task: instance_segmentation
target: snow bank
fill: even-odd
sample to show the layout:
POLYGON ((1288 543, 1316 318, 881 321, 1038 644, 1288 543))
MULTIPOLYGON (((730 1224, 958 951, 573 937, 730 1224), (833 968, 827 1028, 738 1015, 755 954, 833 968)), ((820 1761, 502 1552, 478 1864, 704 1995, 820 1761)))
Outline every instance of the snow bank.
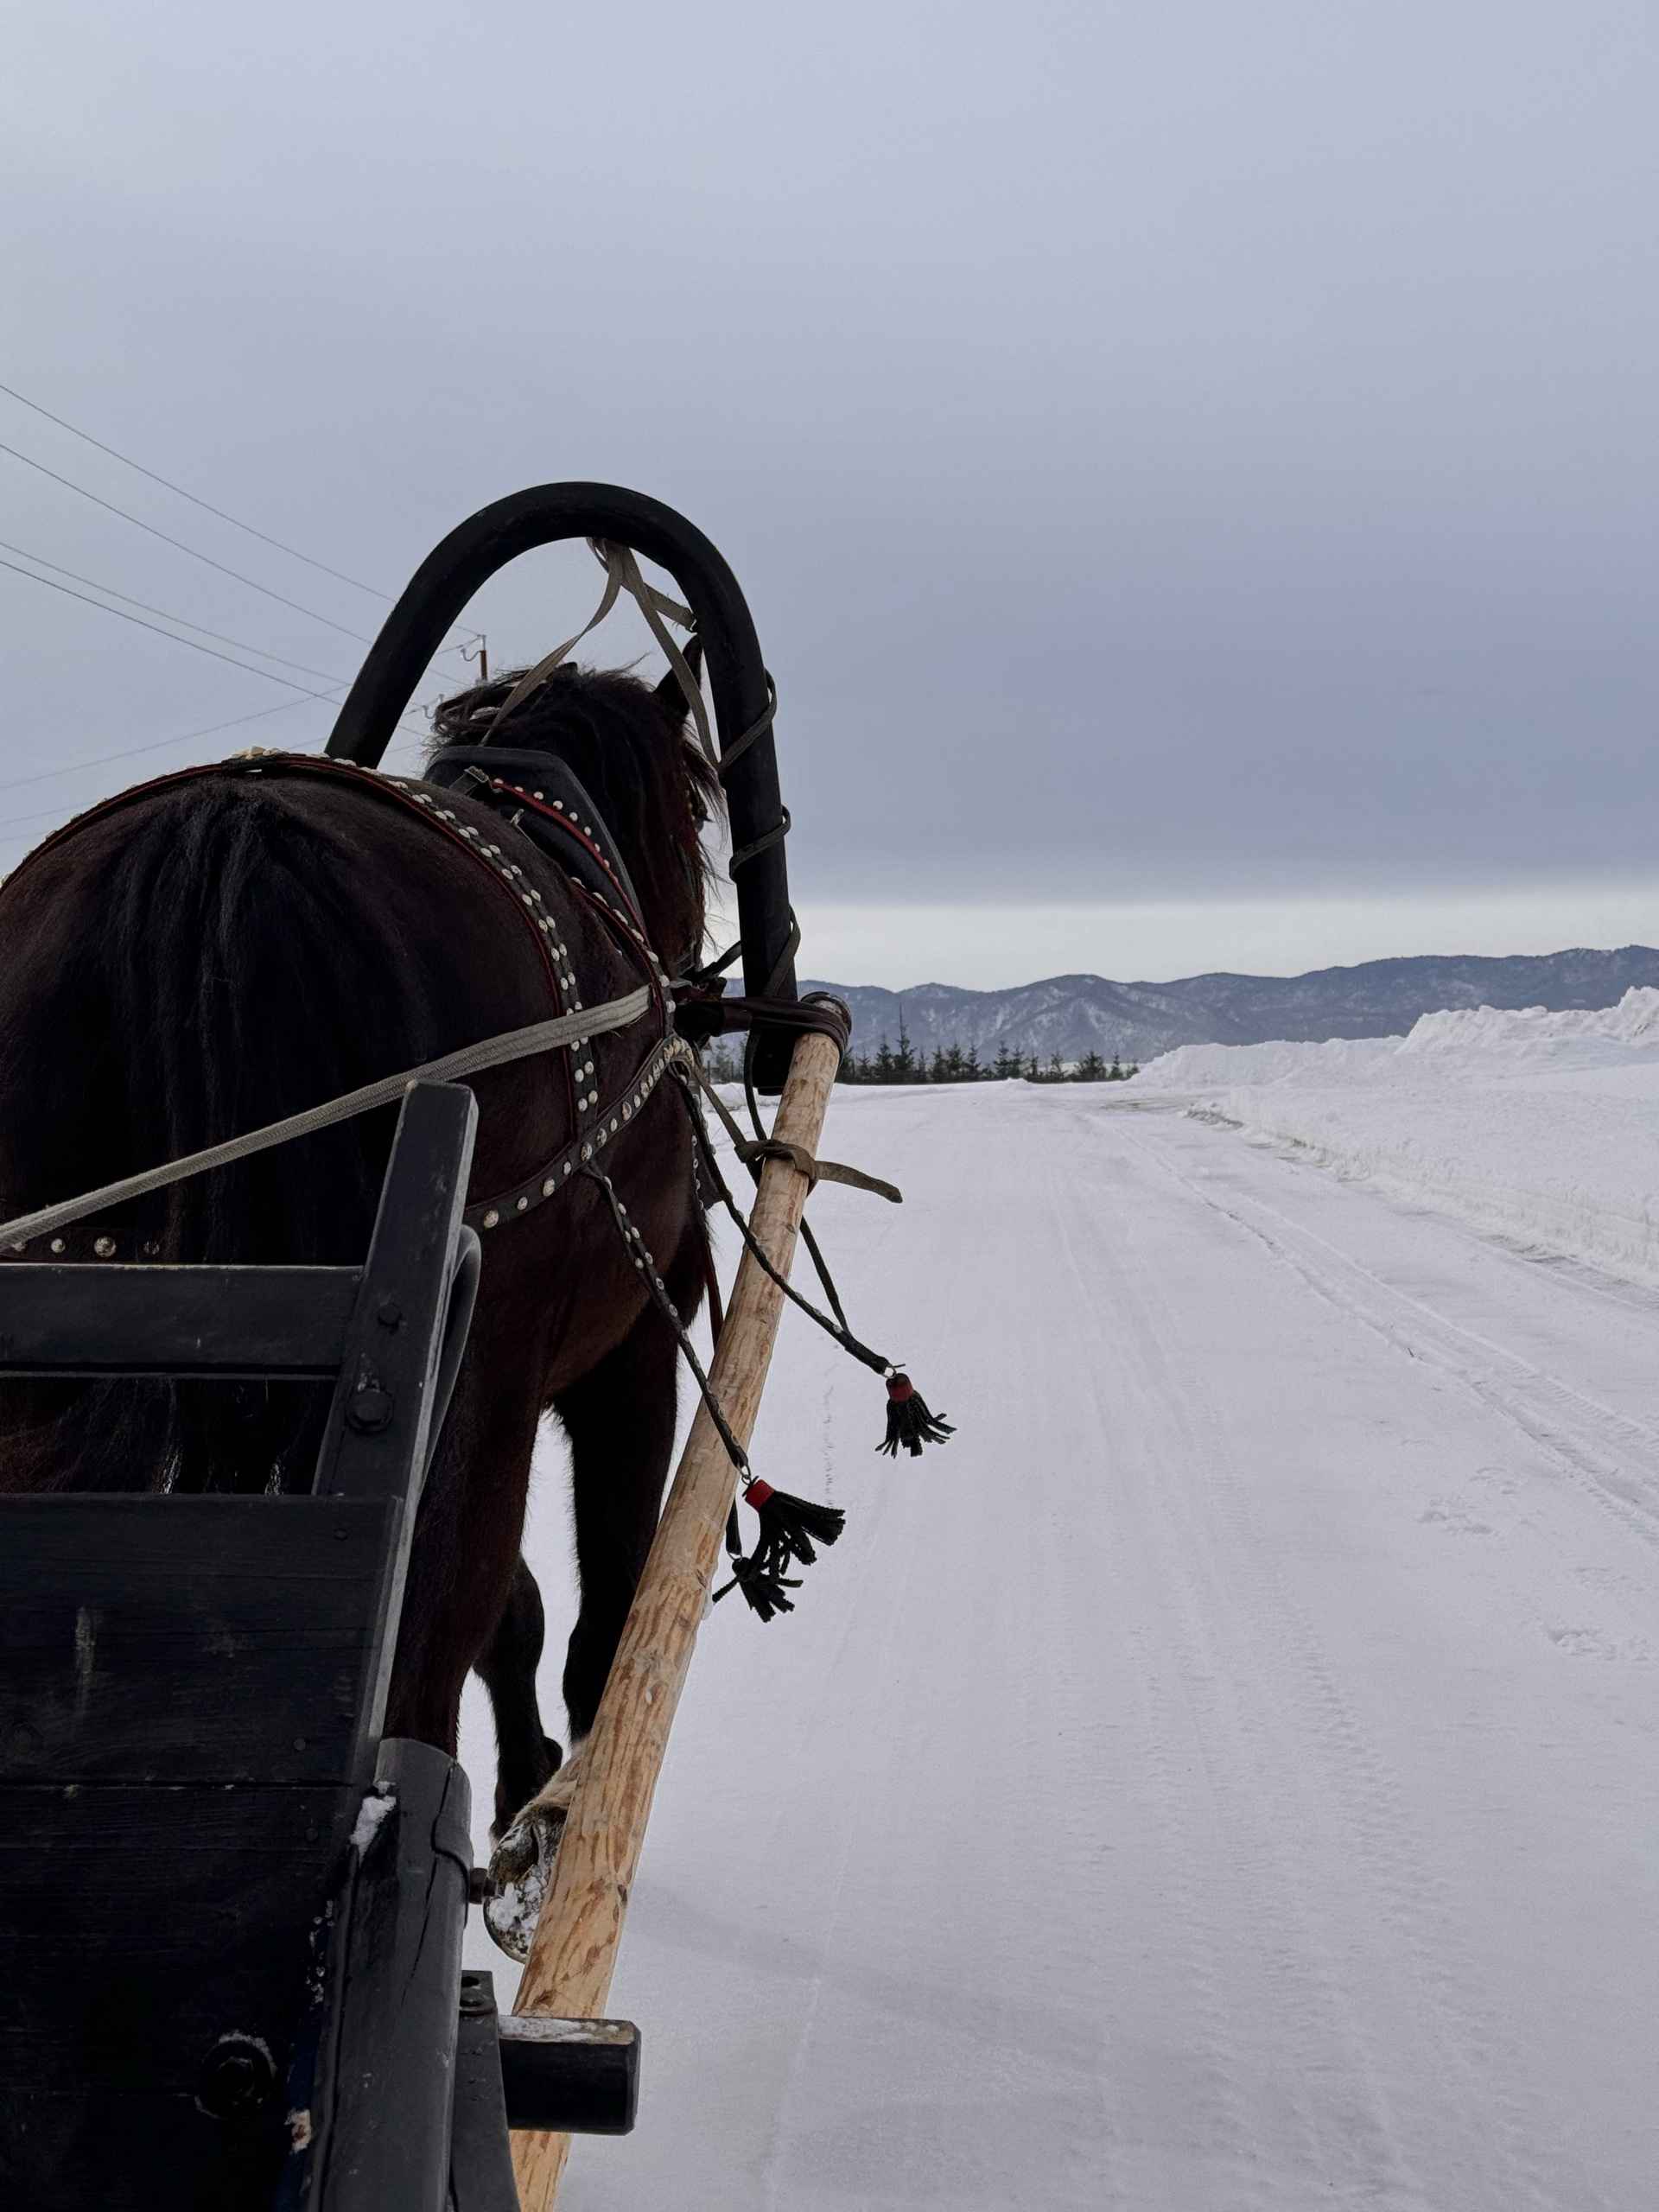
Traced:
POLYGON ((1425 1206, 1533 1252, 1586 1262, 1633 1281, 1659 1288, 1659 989, 1632 988, 1615 1007, 1587 1011, 1462 1009, 1426 1014, 1407 1037, 1182 1048, 1150 1063, 1135 1080, 1135 1091, 1186 1095, 1194 1111, 1236 1125, 1254 1141, 1272 1144, 1402 1202, 1425 1206))
POLYGON ((1529 1049, 1565 1039, 1592 1043, 1603 1040, 1623 1044, 1659 1040, 1659 989, 1645 987, 1629 989, 1617 1006, 1605 1009, 1552 1011, 1540 1007, 1510 1010, 1486 1007, 1440 1011, 1421 1016, 1398 1049, 1406 1053, 1449 1050, 1502 1048, 1514 1057, 1516 1048, 1529 1049))

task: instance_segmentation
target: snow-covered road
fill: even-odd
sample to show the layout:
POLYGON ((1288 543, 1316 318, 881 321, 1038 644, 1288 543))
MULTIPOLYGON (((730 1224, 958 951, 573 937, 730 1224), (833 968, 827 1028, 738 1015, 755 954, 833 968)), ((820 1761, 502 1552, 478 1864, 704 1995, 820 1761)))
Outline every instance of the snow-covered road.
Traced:
MULTIPOLYGON (((1396 2212, 1645 2211, 1659 2196, 1659 1294, 1512 1253, 1123 1090, 1014 1086, 837 1093, 824 1149, 902 1184, 903 1209, 825 1185, 813 1205, 855 1328, 904 1358, 959 1433, 919 1462, 880 1459, 880 1386, 798 1319, 786 1325, 753 1452, 759 1472, 848 1508, 847 1537, 807 1578, 795 1617, 766 1627, 724 1604, 704 1629, 636 1888, 612 2007, 643 2025, 645 2090, 633 2138, 578 2143, 563 2202, 572 2212, 845 2212, 845 2208, 1123 2208, 1173 2212, 1364 2205, 1396 2212)), ((564 1511, 551 1452, 530 1547, 564 1633, 564 1511)), ((470 1698, 463 1751, 487 1802, 488 1719, 470 1698)), ((478 1938, 504 1997, 512 1971, 478 1938)))

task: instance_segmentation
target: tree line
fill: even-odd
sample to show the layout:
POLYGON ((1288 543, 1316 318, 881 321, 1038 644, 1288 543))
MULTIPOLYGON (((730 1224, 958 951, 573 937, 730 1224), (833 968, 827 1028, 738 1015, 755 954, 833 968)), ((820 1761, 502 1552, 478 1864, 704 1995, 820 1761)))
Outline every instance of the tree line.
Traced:
MULTIPOLYGON (((955 1084, 1016 1079, 1036 1083, 1094 1083, 1127 1080, 1139 1071, 1137 1064, 1124 1065, 1116 1051, 1109 1063, 1092 1049, 1078 1061, 1065 1063, 1056 1052, 1046 1064, 1035 1052, 1027 1055, 1003 1042, 994 1058, 982 1062, 976 1046, 963 1050, 957 1043, 937 1047, 930 1058, 916 1050, 901 1020, 897 1048, 884 1035, 875 1053, 847 1054, 836 1079, 845 1084, 955 1084)), ((733 1082, 741 1079, 741 1059, 721 1040, 713 1040, 708 1049, 707 1069, 711 1081, 733 1082)))
POLYGON ((849 1084, 950 1084, 1015 1080, 1041 1083, 1124 1081, 1139 1071, 1137 1064, 1124 1065, 1116 1052, 1109 1063, 1093 1049, 1077 1061, 1066 1063, 1055 1052, 1045 1063, 1034 1051, 1028 1055, 1002 1042, 994 1058, 982 1063, 976 1046, 964 1050, 957 1044, 936 1047, 930 1059, 915 1050, 901 1021, 897 1048, 884 1035, 874 1054, 847 1055, 837 1079, 849 1084))

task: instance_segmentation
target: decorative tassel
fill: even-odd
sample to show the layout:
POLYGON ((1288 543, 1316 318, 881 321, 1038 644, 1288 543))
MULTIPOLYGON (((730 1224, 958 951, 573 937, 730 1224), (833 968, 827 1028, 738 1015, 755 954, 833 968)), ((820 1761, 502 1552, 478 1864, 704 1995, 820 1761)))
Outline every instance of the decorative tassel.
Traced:
POLYGON ((732 1557, 733 1580, 713 1593, 713 1602, 718 1602, 734 1588, 741 1588, 748 1604, 764 1623, 771 1620, 775 1614, 793 1611, 793 1602, 785 1593, 787 1589, 799 1588, 799 1578, 787 1579, 767 1571, 759 1558, 732 1557))
POLYGON ((754 1555, 779 1576, 790 1564, 811 1565, 817 1559, 813 1540, 827 1547, 837 1541, 844 1529, 845 1512, 778 1491, 760 1478, 754 1478, 745 1487, 744 1500, 756 1510, 760 1522, 760 1536, 754 1555))
POLYGON ((843 1532, 844 1512, 778 1491, 759 1478, 752 1478, 744 1487, 743 1497, 756 1511, 761 1526, 753 1554, 741 1555, 734 1506, 728 1520, 726 1539, 734 1579, 713 1594, 715 1603, 736 1586, 764 1622, 794 1607, 785 1592, 800 1587, 800 1578, 787 1576, 788 1566, 815 1564, 817 1555, 813 1544, 833 1545, 843 1532))
POLYGON ((941 1443, 954 1433, 954 1427, 938 1416, 934 1416, 906 1374, 895 1370, 887 1379, 888 1402, 886 1440, 876 1449, 896 1458, 901 1445, 913 1456, 920 1456, 923 1442, 941 1443))

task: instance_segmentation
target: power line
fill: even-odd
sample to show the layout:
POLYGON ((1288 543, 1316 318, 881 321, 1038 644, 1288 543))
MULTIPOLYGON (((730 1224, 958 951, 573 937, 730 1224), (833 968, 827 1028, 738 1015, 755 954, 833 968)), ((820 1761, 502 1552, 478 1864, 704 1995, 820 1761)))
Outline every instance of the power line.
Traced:
POLYGON ((385 601, 392 596, 374 587, 368 586, 276 539, 168 480, 11 388, 0 384, 0 392, 194 505, 290 556, 339 581, 385 601))
MULTIPOLYGON (((73 772, 74 767, 85 768, 104 765, 187 743, 278 714, 293 710, 308 702, 294 699, 173 737, 156 741, 76 764, 68 768, 46 772, 38 776, 19 779, 18 785, 3 788, 18 788, 56 774, 73 772)), ((63 808, 55 807, 0 821, 0 835, 40 821, 59 818, 63 808)))
MULTIPOLYGON (((203 737, 295 709, 314 697, 326 703, 337 703, 344 690, 330 695, 308 695, 307 699, 291 699, 188 732, 73 762, 0 784, 0 795, 47 781, 188 743, 203 737)), ((45 813, 0 822, 0 831, 21 823, 45 818, 56 809, 45 813)), ((423 738, 430 732, 410 725, 401 717, 398 727, 403 734, 423 738)), ((427 702, 415 702, 404 710, 406 715, 427 710, 427 702)))
POLYGON ((107 613, 223 662, 282 684, 308 697, 323 698, 332 696, 300 685, 288 678, 201 644, 97 600, 14 562, 0 559, 0 566, 107 613))
MULTIPOLYGON (((278 550, 359 590, 385 601, 391 596, 313 558, 180 486, 10 387, 0 383, 0 392, 180 497, 278 550)), ((292 601, 152 526, 10 446, 0 444, 1 450, 157 538, 283 605, 359 642, 370 642, 364 634, 353 631, 312 609, 292 601)), ((12 546, 26 558, 117 598, 224 642, 238 645, 240 649, 308 673, 323 673, 219 632, 166 611, 156 609, 29 552, 12 546)), ((463 644, 439 647, 439 655, 457 651, 466 656, 463 644)), ((474 639, 479 633, 463 631, 462 639, 474 639)))
POLYGON ((270 599, 359 642, 372 643, 364 633, 355 632, 246 576, 145 522, 7 444, 0 443, 0 450, 164 543, 270 599))
MULTIPOLYGON (((80 767, 105 765, 189 742, 232 728, 269 715, 284 712, 308 702, 297 699, 280 702, 276 706, 175 737, 160 740, 75 765, 80 767)), ((0 820, 0 837, 42 822, 60 822, 65 818, 63 806, 57 806, 0 820)), ((6 785, 0 789, 11 789, 60 773, 72 772, 71 769, 47 772, 41 777, 19 779, 18 786, 6 785)), ((418 736, 426 734, 415 728, 405 733, 418 736)))
MULTIPOLYGON (((107 596, 216 640, 302 672, 319 677, 332 683, 346 681, 333 671, 320 671, 305 664, 300 664, 238 639, 218 632, 167 610, 156 607, 48 560, 28 549, 20 548, 5 541, 0 541, 0 550, 17 555, 22 560, 32 563, 107 596)), ((48 579, 36 578, 43 582, 48 579)))
POLYGON ((307 702, 294 698, 190 732, 156 740, 19 778, 0 785, 0 792, 6 793, 42 782, 181 745, 296 709, 307 702))

